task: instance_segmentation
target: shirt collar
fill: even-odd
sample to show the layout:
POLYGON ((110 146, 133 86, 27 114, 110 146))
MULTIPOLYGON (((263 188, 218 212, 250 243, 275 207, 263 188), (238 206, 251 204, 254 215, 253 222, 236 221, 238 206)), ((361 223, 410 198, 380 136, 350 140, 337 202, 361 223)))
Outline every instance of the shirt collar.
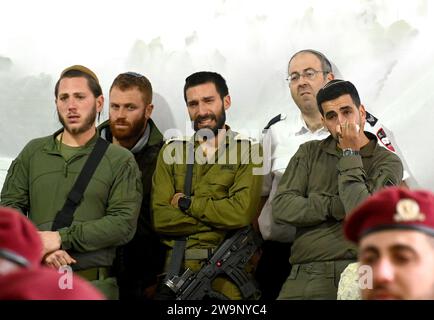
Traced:
POLYGON ((311 131, 308 127, 301 113, 300 113, 298 117, 297 118, 297 122, 295 128, 299 129, 295 132, 295 135, 302 135, 307 133, 310 132, 314 134, 316 133, 327 132, 328 134, 328 130, 324 126, 318 129, 314 132, 311 132, 311 131))
POLYGON ((147 143, 149 139, 150 133, 150 127, 148 123, 147 122, 146 127, 144 133, 140 139, 137 142, 134 147, 129 150, 134 154, 140 152, 142 149, 147 143))

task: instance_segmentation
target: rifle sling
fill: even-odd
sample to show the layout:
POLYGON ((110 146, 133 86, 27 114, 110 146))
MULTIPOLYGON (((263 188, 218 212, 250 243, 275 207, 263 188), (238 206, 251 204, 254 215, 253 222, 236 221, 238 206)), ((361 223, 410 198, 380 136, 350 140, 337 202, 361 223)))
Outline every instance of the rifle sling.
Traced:
POLYGON ((63 207, 57 214, 52 225, 52 231, 56 231, 61 228, 68 227, 72 224, 74 213, 81 201, 84 193, 96 169, 107 149, 110 143, 100 137, 98 137, 97 141, 72 188, 68 195, 63 207))

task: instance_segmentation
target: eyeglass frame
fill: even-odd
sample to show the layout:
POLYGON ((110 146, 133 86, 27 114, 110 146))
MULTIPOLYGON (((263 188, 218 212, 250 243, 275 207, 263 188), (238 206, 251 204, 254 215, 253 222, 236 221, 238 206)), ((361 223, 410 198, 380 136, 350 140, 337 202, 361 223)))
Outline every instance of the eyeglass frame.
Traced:
POLYGON ((319 72, 320 73, 326 74, 331 73, 331 71, 317 70, 316 70, 312 68, 307 68, 309 69, 304 70, 301 74, 297 72, 294 72, 291 74, 285 79, 289 84, 298 82, 302 77, 311 80, 313 80, 319 72), (294 74, 298 74, 298 78, 293 80, 291 79, 291 75, 293 75, 294 74), (314 71, 310 79, 309 76, 307 74, 308 71, 314 71))

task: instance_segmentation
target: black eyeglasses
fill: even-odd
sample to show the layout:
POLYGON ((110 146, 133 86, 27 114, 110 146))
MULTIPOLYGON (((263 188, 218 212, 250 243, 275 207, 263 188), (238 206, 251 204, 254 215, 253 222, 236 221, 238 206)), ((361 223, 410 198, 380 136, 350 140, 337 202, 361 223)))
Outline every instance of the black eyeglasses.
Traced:
POLYGON ((328 71, 318 70, 310 69, 306 69, 308 70, 304 70, 301 74, 297 72, 291 73, 289 77, 285 79, 290 83, 295 83, 299 81, 301 77, 305 78, 309 80, 314 80, 317 74, 320 73, 326 74, 330 72, 328 71))

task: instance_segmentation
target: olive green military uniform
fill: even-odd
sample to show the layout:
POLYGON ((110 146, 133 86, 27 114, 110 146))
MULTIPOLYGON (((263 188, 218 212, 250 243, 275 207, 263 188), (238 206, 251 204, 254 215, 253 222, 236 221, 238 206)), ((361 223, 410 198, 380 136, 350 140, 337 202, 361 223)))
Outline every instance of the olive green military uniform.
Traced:
POLYGON ((293 266, 290 274, 282 288, 278 299, 335 299, 340 275, 349 263, 356 261, 357 254, 356 247, 345 239, 342 230, 342 222, 346 215, 371 194, 386 186, 399 185, 402 180, 403 166, 398 156, 377 144, 375 135, 365 132, 370 142, 360 150, 360 155, 342 157, 342 153, 332 135, 321 141, 312 141, 302 144, 291 160, 282 178, 272 205, 273 216, 277 223, 289 223, 297 228, 295 240, 292 248, 290 261, 293 266))
MULTIPOLYGON (((164 242, 171 248, 174 244, 174 237, 185 236, 187 240, 185 254, 184 267, 197 271, 210 255, 211 251, 217 247, 224 239, 227 231, 236 229, 249 225, 255 216, 259 201, 262 181, 262 176, 253 174, 254 168, 261 166, 253 164, 251 160, 252 148, 260 146, 244 138, 229 129, 215 154, 214 163, 207 161, 196 161, 193 168, 191 200, 191 205, 185 213, 169 204, 175 193, 184 192, 184 185, 186 173, 187 141, 182 139, 168 142, 160 152, 153 180, 152 203, 154 224, 157 232, 161 234, 164 242)), ((233 299, 238 299, 242 296, 235 285, 226 279, 220 278, 213 282, 214 289, 233 299)), ((199 142, 195 142, 195 154, 200 156, 199 142)), ((169 250, 166 268, 171 255, 172 250, 169 250)))
MULTIPOLYGON (((73 270, 83 277, 90 281, 110 299, 115 299, 118 295, 116 279, 109 275, 117 246, 127 243, 134 235, 142 197, 141 175, 133 156, 129 151, 119 146, 110 145, 93 175, 75 212, 71 226, 59 229, 61 240, 61 249, 66 251, 78 261, 72 265, 73 270)), ((13 207, 26 214, 41 231, 49 231, 58 212, 62 207, 97 140, 97 134, 82 147, 74 148, 66 146, 55 138, 62 131, 60 130, 53 135, 30 141, 10 166, 1 194, 1 205, 13 207)))

